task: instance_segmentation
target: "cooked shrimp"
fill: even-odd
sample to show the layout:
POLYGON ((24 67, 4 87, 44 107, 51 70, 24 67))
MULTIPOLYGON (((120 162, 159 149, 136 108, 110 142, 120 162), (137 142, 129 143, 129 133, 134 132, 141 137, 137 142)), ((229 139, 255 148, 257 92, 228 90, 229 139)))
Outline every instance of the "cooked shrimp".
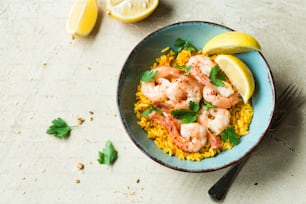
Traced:
POLYGON ((196 152, 200 150, 206 143, 207 141, 206 132, 206 128, 198 123, 190 123, 186 124, 182 124, 181 126, 180 133, 181 134, 174 137, 174 141, 177 146, 181 149, 185 151, 192 152, 196 152))
POLYGON ((180 71, 174 68, 167 66, 162 66, 152 69, 158 73, 155 76, 153 81, 149 82, 141 82, 141 90, 144 95, 152 101, 163 101, 167 99, 167 97, 166 92, 169 87, 171 79, 175 78, 180 76, 180 71))
POLYGON ((141 90, 144 95, 152 101, 163 101, 167 100, 167 89, 169 88, 170 82, 168 79, 163 78, 159 78, 152 82, 142 82, 141 86, 141 90))
POLYGON ((228 126, 230 122, 230 118, 231 116, 229 110, 221 108, 213 108, 206 110, 202 109, 199 113, 198 119, 197 119, 200 124, 209 128, 214 134, 218 135, 225 130, 228 126))
POLYGON ((207 141, 206 132, 206 128, 198 123, 196 123, 182 124, 179 129, 174 121, 173 121, 171 117, 166 117, 157 113, 154 110, 149 116, 150 119, 152 119, 162 126, 168 130, 176 146, 184 151, 189 152, 196 152, 200 150, 206 143, 207 141))
POLYGON ((190 58, 187 64, 187 65, 192 67, 189 73, 202 84, 205 85, 210 83, 209 75, 212 68, 213 67, 217 64, 208 57, 203 55, 196 55, 191 57, 190 58))
POLYGON ((157 71, 157 73, 155 77, 155 79, 161 78, 165 78, 169 79, 179 77, 181 75, 180 70, 169 66, 161 66, 157 67, 151 70, 157 71))
POLYGON ((199 103, 202 98, 202 85, 200 85, 197 81, 192 78, 188 77, 182 75, 178 78, 173 81, 169 86, 168 90, 167 91, 167 95, 169 99, 169 102, 173 104, 173 106, 187 106, 188 107, 189 102, 192 101, 198 103, 199 103))
POLYGON ((231 116, 229 110, 221 108, 215 108, 207 110, 209 111, 209 116, 213 116, 212 117, 208 119, 208 127, 214 134, 218 135, 225 130, 228 126, 230 122, 230 118, 231 116))
POLYGON ((206 127, 208 128, 207 132, 207 136, 209 143, 210 144, 212 148, 217 148, 221 147, 223 143, 221 139, 218 135, 222 132, 228 127, 230 120, 230 113, 227 109, 217 108, 212 108, 214 109, 210 109, 206 110, 202 109, 201 110, 198 117, 198 121, 201 125, 206 127))
POLYGON ((215 106, 221 108, 226 108, 226 109, 230 108, 235 105, 242 100, 237 92, 232 92, 234 93, 229 96, 227 94, 223 95, 225 91, 220 91, 220 88, 216 88, 216 87, 210 84, 210 85, 205 86, 203 90, 203 96, 205 100, 211 103, 215 106))
POLYGON ((214 134, 208 130, 207 133, 207 135, 208 141, 212 148, 218 148, 222 147, 223 143, 223 142, 220 137, 214 134))

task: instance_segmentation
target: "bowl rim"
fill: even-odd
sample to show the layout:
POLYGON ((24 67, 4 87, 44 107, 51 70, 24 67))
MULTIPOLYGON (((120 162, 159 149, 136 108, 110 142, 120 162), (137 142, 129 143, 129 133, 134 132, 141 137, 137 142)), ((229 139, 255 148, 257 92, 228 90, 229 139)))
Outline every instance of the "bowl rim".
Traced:
POLYGON ((127 134, 132 141, 143 153, 154 161, 161 165, 177 171, 193 173, 201 173, 210 172, 226 168, 248 157, 258 146, 260 144, 270 128, 273 117, 275 113, 276 91, 274 77, 272 73, 271 68, 268 62, 264 56, 260 51, 256 51, 260 56, 266 65, 266 70, 270 78, 270 83, 272 94, 272 110, 269 116, 268 120, 268 124, 264 130, 262 131, 262 135, 258 138, 257 142, 250 148, 248 150, 245 154, 238 158, 233 160, 230 162, 222 166, 214 168, 199 169, 197 170, 188 169, 170 165, 167 163, 160 160, 156 157, 154 157, 146 152, 141 146, 141 145, 137 143, 131 135, 132 133, 126 120, 123 116, 123 112, 120 106, 121 101, 119 95, 120 90, 119 90, 123 74, 124 68, 129 61, 133 57, 133 53, 148 39, 152 36, 159 32, 178 25, 183 24, 206 24, 219 27, 224 28, 230 31, 235 31, 235 30, 227 26, 213 22, 196 20, 192 20, 190 21, 181 21, 166 25, 153 31, 148 34, 137 43, 132 49, 128 55, 120 71, 120 74, 118 78, 117 91, 116 98, 117 96, 117 107, 119 111, 121 121, 127 134))

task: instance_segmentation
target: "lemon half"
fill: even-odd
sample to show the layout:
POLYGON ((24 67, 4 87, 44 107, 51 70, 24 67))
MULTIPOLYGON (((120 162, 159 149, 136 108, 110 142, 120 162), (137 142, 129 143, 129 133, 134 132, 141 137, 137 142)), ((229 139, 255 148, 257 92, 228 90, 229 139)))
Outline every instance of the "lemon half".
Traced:
POLYGON ((98 14, 98 7, 97 0, 77 0, 72 7, 69 16, 66 26, 66 29, 69 34, 82 36, 86 36, 90 34, 96 23, 97 18, 98 14))
POLYGON ((125 22, 131 22, 129 23, 136 22, 142 20, 152 14, 153 12, 157 7, 159 3, 159 0, 107 0, 107 7, 106 9, 108 14, 112 17, 120 21, 125 22))
POLYGON ((245 104, 246 103, 247 103, 253 94, 254 92, 255 87, 255 83, 254 78, 252 73, 245 63, 243 62, 238 58, 232 55, 228 55, 222 54, 216 56, 215 61, 225 73, 226 74, 230 81, 237 90, 241 96, 245 104))
POLYGON ((226 32, 216 36, 207 42, 201 51, 205 54, 211 55, 216 54, 230 54, 247 52, 252 51, 260 51, 261 47, 257 40, 252 36, 246 33, 234 31, 230 31, 232 32, 226 32))

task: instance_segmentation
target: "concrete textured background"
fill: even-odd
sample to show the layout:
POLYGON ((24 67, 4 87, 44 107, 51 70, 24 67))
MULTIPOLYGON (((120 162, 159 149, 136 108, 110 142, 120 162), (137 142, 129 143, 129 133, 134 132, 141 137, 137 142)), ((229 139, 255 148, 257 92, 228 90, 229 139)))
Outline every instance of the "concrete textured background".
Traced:
MULTIPOLYGON (((73 40, 65 31, 65 24, 73 1, 31 0, 16 0, 8 1, 0 0, 0 203, 164 203, 214 203, 206 193, 209 188, 227 169, 209 173, 194 174, 179 172, 166 168, 152 161, 136 148, 127 135, 121 123, 116 105, 116 89, 118 76, 125 60, 135 45, 149 33, 166 25, 180 21, 195 20, 211 21, 254 35, 262 45, 263 53, 271 67, 278 92, 288 84, 294 82, 305 89, 306 39, 306 0, 276 0, 272 1, 262 0, 252 1, 226 0, 161 0, 158 9, 148 18, 138 23, 130 24, 120 23, 105 14, 105 0, 99 0, 99 18, 93 34, 86 38, 77 38, 73 40), (82 117, 86 120, 84 124, 72 131, 71 137, 66 141, 59 140, 45 133, 53 118, 62 117, 70 124, 75 124, 78 117, 82 117), (113 142, 119 153, 119 158, 112 168, 97 164, 97 154, 108 138, 113 142), (79 161, 86 165, 83 171, 77 170, 76 166, 79 161), (76 179, 80 180, 79 184, 74 183, 76 179), (93 116, 88 111, 94 111, 93 116)), ((233 184, 224 203, 305 203, 306 185, 305 179, 306 165, 305 104, 292 113, 284 123, 272 136, 266 137, 254 153, 233 184)))

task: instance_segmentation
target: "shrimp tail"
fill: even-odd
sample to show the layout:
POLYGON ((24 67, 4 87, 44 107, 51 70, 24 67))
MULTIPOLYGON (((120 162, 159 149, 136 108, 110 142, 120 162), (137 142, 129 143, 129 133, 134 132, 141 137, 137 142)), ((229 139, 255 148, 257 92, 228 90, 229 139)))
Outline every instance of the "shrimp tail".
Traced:
POLYGON ((208 129, 207 134, 209 143, 213 149, 219 148, 222 147, 223 143, 223 142, 219 136, 215 135, 211 132, 208 129))

